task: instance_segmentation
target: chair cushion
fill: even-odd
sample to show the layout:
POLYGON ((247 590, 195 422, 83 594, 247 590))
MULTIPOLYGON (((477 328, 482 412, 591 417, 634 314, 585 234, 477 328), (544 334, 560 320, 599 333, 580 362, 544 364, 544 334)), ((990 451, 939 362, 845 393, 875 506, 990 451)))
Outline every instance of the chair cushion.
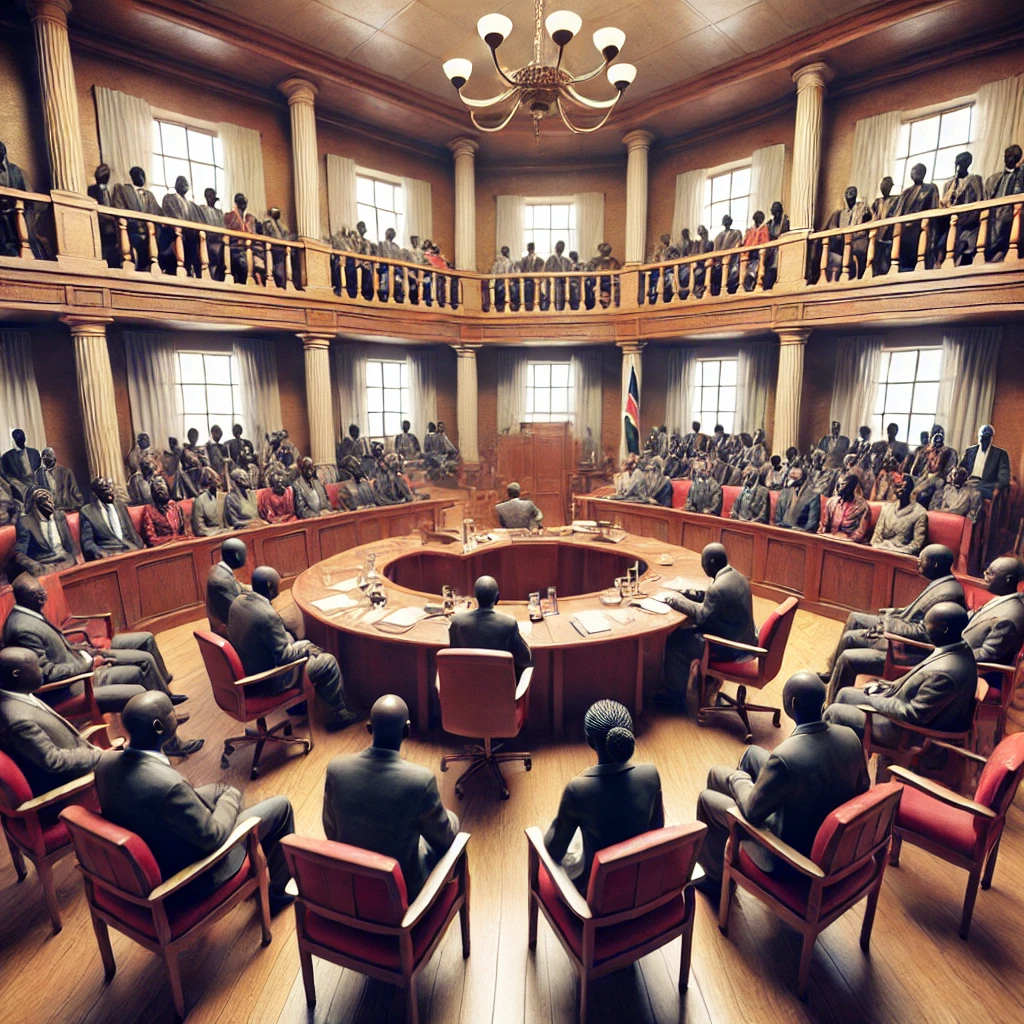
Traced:
POLYGON ((680 480, 672 479, 672 508, 679 509, 684 509, 687 498, 692 482, 689 480, 680 480))
POLYGON ((34 848, 29 837, 29 831, 23 818, 5 818, 4 824, 6 829, 19 843, 23 848, 32 850, 37 855, 44 855, 69 845, 71 841, 70 836, 64 823, 58 819, 49 822, 41 820, 42 829, 43 849, 34 848))
MULTIPOLYGON (((374 933, 345 925, 311 911, 307 912, 305 928, 309 940, 343 955, 377 966, 397 971, 401 968, 398 937, 374 933)), ((444 923, 458 896, 458 882, 453 878, 438 895, 433 905, 412 931, 414 962, 418 963, 444 923)))
POLYGON ((738 681, 746 685, 763 686, 759 670, 760 666, 759 660, 755 657, 750 657, 744 660, 723 662, 709 661, 708 672, 717 677, 725 676, 730 680, 738 681))
POLYGON ((727 485, 722 487, 723 497, 723 503, 721 513, 722 518, 729 518, 734 504, 742 488, 738 486, 727 485))
POLYGON ((964 857, 974 857, 980 837, 975 823, 977 819, 968 812, 950 806, 932 798, 910 786, 905 786, 895 824, 897 828, 904 828, 938 842, 964 857))
POLYGON ((250 697, 246 697, 245 705, 246 715, 248 720, 262 717, 272 712, 286 701, 304 695, 301 688, 293 687, 283 693, 250 697))

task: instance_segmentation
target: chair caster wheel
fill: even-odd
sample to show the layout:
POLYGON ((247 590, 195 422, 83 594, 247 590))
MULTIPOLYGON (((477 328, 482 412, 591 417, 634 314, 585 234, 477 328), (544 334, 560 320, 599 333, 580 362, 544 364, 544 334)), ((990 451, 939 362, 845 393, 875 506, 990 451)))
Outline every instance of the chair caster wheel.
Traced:
POLYGON ((250 772, 250 780, 256 780, 259 776, 260 772, 258 767, 254 767, 250 772))
POLYGON ((225 743, 223 749, 224 757, 233 753, 235 748, 229 743, 225 743))
POLYGON ((502 790, 500 795, 502 800, 509 800, 510 796, 510 791, 506 788, 502 790))
POLYGON ((230 762, 226 754, 222 754, 220 765, 222 770, 228 770, 230 767, 230 762))
POLYGON ((781 711, 776 711, 773 716, 773 724, 775 728, 781 728, 781 711))
POLYGON ((530 772, 532 769, 532 758, 527 758, 524 763, 525 771, 530 772))

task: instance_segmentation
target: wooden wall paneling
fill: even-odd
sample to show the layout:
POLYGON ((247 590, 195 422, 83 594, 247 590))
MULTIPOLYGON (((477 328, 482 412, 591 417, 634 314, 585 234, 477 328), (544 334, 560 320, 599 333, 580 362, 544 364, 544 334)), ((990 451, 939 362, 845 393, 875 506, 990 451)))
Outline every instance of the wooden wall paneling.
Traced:
POLYGON ((201 581, 197 580, 193 553, 187 550, 180 550, 170 557, 148 562, 133 563, 135 574, 135 588, 139 595, 141 618, 148 619, 193 606, 197 603, 205 600, 205 576, 201 581))
POLYGON ((777 537, 769 537, 766 544, 765 579, 779 586, 799 594, 804 592, 806 581, 806 552, 804 546, 787 538, 777 537))
POLYGON ((357 526, 358 542, 360 545, 381 539, 381 531, 380 522, 375 520, 360 520, 357 526))
POLYGON ((683 523, 682 538, 682 546, 695 551, 701 551, 708 544, 718 541, 721 529, 721 525, 724 521, 717 517, 709 517, 703 520, 688 520, 683 523))
MULTIPOLYGON (((79 578, 67 578, 62 575, 62 587, 70 609, 73 614, 87 614, 99 612, 111 612, 115 631, 124 631, 137 620, 126 614, 117 568, 110 567, 106 571, 81 573, 79 578)), ((90 563, 88 567, 94 571, 98 563, 90 563)))
POLYGON ((359 545, 357 525, 353 522, 347 521, 329 520, 321 530, 319 542, 321 559, 325 559, 359 545))
POLYGON ((306 530, 300 527, 295 530, 266 537, 261 542, 261 564, 272 565, 283 578, 295 577, 310 565, 307 549, 306 530))
POLYGON ((927 581, 915 571, 901 567, 896 569, 893 574, 892 597, 890 607, 904 607, 915 599, 927 585, 927 581))
POLYGON ((721 541, 726 548, 730 563, 739 571, 751 578, 754 574, 754 537, 749 533, 724 527, 721 532, 721 541))
POLYGON ((831 550, 823 550, 819 589, 819 597, 821 601, 865 611, 880 607, 872 601, 874 595, 876 566, 874 560, 856 557, 856 551, 846 547, 831 550))

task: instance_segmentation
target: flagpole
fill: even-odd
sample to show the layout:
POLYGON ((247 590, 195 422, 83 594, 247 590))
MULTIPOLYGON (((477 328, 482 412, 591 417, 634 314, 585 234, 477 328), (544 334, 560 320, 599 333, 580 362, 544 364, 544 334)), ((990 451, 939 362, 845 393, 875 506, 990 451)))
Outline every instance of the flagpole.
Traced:
POLYGON ((631 398, 635 405, 636 452, 639 452, 640 423, 640 396, 642 384, 642 367, 641 354, 646 342, 640 341, 625 341, 617 343, 622 353, 622 396, 621 409, 622 413, 619 453, 619 464, 624 463, 630 451, 627 436, 627 408, 631 398))

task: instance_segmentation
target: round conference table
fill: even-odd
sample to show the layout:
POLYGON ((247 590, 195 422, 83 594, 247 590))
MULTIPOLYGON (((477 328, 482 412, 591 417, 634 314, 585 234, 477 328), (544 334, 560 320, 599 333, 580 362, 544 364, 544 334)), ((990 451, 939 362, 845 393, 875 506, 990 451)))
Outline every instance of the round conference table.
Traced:
POLYGON ((686 617, 674 611, 660 614, 623 602, 615 607, 602 604, 599 594, 639 562, 641 593, 658 594, 662 582, 677 577, 704 580, 698 553, 651 539, 628 535, 619 543, 603 541, 590 534, 524 537, 494 529, 489 540, 464 553, 461 542, 448 545, 414 536, 390 538, 352 548, 310 567, 296 578, 291 593, 304 618, 307 637, 339 658, 351 704, 367 705, 384 693, 392 692, 406 699, 418 729, 423 732, 440 719, 433 656, 448 645, 447 619, 437 614, 411 623, 385 621, 396 613, 412 616, 428 604, 440 606, 442 585, 450 585, 456 595, 472 595, 476 577, 494 575, 501 589, 500 610, 517 618, 533 653, 535 666, 527 727, 535 734, 563 735, 567 715, 576 729, 589 705, 600 698, 618 699, 639 716, 645 699, 661 684, 665 639, 686 617), (355 583, 372 552, 387 600, 384 609, 376 609, 355 583), (548 585, 557 587, 559 614, 529 623, 528 594, 538 591, 546 598, 548 585), (573 623, 576 612, 601 611, 610 629, 584 636, 573 623))

